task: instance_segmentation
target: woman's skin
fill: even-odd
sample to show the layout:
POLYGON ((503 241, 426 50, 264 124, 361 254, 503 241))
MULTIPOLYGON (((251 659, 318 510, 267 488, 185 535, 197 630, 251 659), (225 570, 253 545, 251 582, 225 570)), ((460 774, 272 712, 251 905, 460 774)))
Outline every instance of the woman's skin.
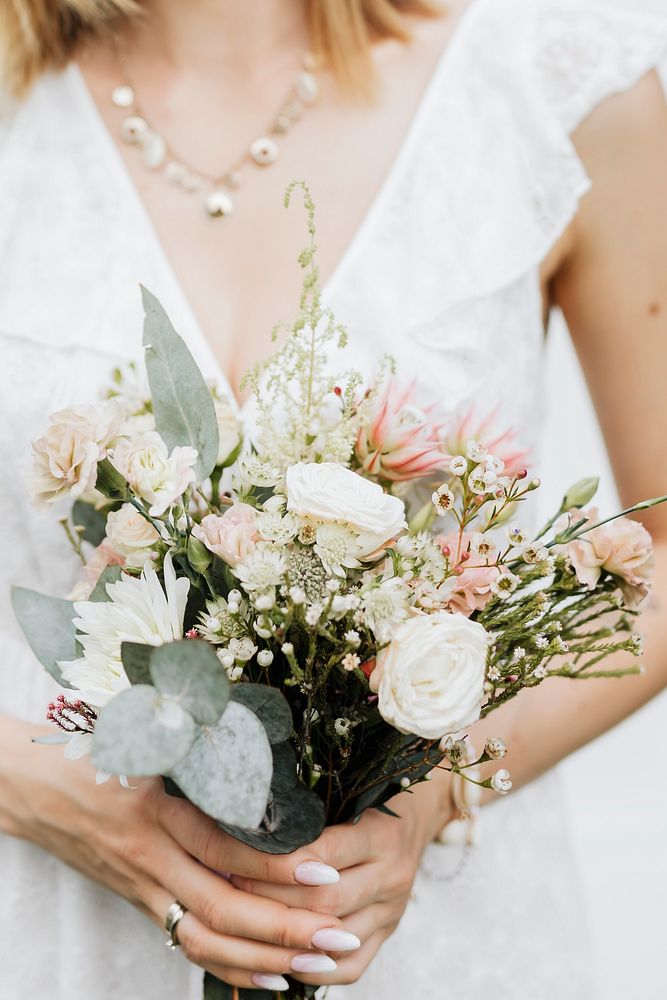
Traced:
MULTIPOLYGON (((7 719, 0 728, 0 830, 34 842, 131 901, 159 925, 175 897, 189 909, 178 930, 187 957, 237 986, 251 986, 253 974, 276 975, 289 971, 296 955, 333 955, 338 968, 299 975, 307 983, 355 982, 401 918, 424 848, 451 814, 446 773, 393 801, 401 821, 370 811, 358 825, 328 829, 316 843, 282 859, 263 855, 233 841, 190 804, 166 797, 156 781, 141 781, 131 794, 113 782, 97 787, 90 764, 64 760, 61 749, 30 745, 34 727, 7 719), (325 885, 301 885, 303 861, 332 866, 315 870, 325 885), (313 934, 326 928, 344 929, 361 940, 318 938, 312 950, 313 934), (207 869, 233 873, 231 883, 207 869)), ((321 268, 324 281, 331 275, 392 164, 433 69, 466 4, 457 1, 444 19, 416 24, 414 45, 378 44, 379 101, 373 105, 344 99, 327 73, 322 74, 322 99, 282 143, 282 159, 267 171, 253 170, 238 197, 238 213, 223 223, 211 223, 191 199, 146 170, 133 150, 120 150, 166 252, 221 365, 232 383, 269 348, 269 332, 277 317, 291 316, 300 280, 294 260, 303 243, 303 216, 282 210, 282 193, 294 177, 307 178, 317 202, 321 268)), ((650 72, 633 90, 606 100, 581 126, 574 141, 594 183, 576 218, 541 266, 545 316, 553 304, 563 308, 588 379, 624 502, 667 493, 664 434, 667 410, 667 105, 656 74, 650 72)), ((135 84, 146 113, 191 163, 216 171, 234 159, 274 113, 308 46, 302 7, 290 0, 149 0, 144 21, 131 26, 125 36, 135 84)), ((524 784, 625 717, 662 689, 667 681, 667 510, 659 507, 644 519, 655 539, 656 571, 653 598, 640 623, 647 636, 644 677, 582 684, 557 679, 516 700, 470 732, 479 746, 487 733, 503 736, 511 747, 507 762, 516 785, 524 784)), ((123 116, 108 101, 119 74, 111 47, 97 42, 81 52, 79 59, 91 91, 113 136, 123 116)))

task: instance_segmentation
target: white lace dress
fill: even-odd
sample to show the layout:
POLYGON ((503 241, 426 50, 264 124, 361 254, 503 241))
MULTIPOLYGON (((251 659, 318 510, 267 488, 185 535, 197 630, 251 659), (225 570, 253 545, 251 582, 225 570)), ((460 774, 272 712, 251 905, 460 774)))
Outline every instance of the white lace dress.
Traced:
MULTIPOLYGON (((352 331, 366 362, 391 350, 406 375, 414 374, 420 391, 454 408, 473 398, 491 406, 501 397, 507 419, 535 446, 541 420, 543 339, 538 266, 571 219, 590 183, 568 136, 605 96, 630 87, 666 57, 667 24, 659 19, 618 13, 580 0, 474 0, 443 57, 389 176, 327 289, 327 298, 352 331)), ((139 281, 159 295, 207 373, 220 374, 111 141, 75 68, 45 78, 0 130, 0 522, 2 526, 0 708, 28 720, 41 721, 54 685, 31 656, 12 618, 8 589, 12 581, 60 595, 71 585, 73 563, 52 515, 30 510, 16 467, 51 411, 95 395, 114 363, 138 356, 141 317, 139 281)), ((331 1000, 436 1000, 453 994, 460 1000, 591 999, 583 916, 557 782, 552 776, 486 811, 484 842, 459 878, 449 882, 450 848, 429 847, 404 922, 359 985, 331 990, 331 1000)), ((127 904, 25 842, 0 837, 0 1000, 199 1000, 201 972, 163 948, 161 933, 127 904)))

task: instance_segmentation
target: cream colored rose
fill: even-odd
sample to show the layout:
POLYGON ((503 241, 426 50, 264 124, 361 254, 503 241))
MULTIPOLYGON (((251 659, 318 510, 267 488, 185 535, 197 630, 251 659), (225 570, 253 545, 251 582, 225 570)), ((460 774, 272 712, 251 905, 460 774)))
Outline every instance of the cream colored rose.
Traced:
MULTIPOLYGON (((654 563, 651 536, 639 522, 623 517, 594 528, 565 546, 579 582, 592 589, 596 586, 603 570, 619 578, 621 588, 629 606, 637 606, 648 593, 654 563)), ((595 507, 586 512, 575 511, 571 516, 574 522, 584 516, 591 523, 595 523, 600 515, 595 507)))
POLYGON ((111 463, 124 477, 136 495, 150 504, 150 514, 155 517, 161 516, 181 497, 191 483, 195 481, 194 464, 197 458, 197 450, 190 447, 175 447, 170 454, 165 443, 157 432, 152 431, 127 438, 120 439, 111 452, 111 463))
POLYGON ((94 489, 97 477, 97 464, 106 456, 106 449, 116 433, 122 417, 120 409, 114 403, 107 403, 98 407, 87 406, 65 409, 52 414, 50 418, 51 425, 42 437, 33 442, 34 463, 32 472, 27 478, 27 486, 35 503, 52 503, 67 495, 77 497, 94 489))
POLYGON ((193 533, 212 552, 231 566, 235 566, 252 554, 258 537, 257 514, 254 508, 247 504, 236 502, 222 516, 212 515, 205 516, 200 525, 194 527, 193 533))
POLYGON ((115 551, 124 557, 126 565, 131 568, 143 568, 146 562, 154 556, 156 546, 160 539, 158 532, 148 520, 144 517, 130 504, 123 504, 121 508, 108 514, 106 525, 106 535, 110 544, 115 551))
POLYGON ((416 615, 397 628, 392 642, 378 653, 375 669, 370 678, 370 687, 379 694, 379 711, 383 718, 402 733, 413 734, 428 739, 439 739, 445 735, 455 733, 479 719, 482 702, 489 635, 482 625, 456 613, 439 612, 431 615, 416 615))
POLYGON ((225 465, 237 450, 241 442, 242 436, 241 425, 235 410, 226 398, 221 399, 214 399, 214 403, 219 437, 219 446, 216 465, 225 465))
POLYGON ((299 463, 288 468, 286 475, 288 502, 288 510, 316 522, 340 524, 354 532, 358 542, 358 551, 354 554, 361 558, 366 558, 394 538, 406 527, 404 501, 384 492, 381 486, 336 463, 299 463))

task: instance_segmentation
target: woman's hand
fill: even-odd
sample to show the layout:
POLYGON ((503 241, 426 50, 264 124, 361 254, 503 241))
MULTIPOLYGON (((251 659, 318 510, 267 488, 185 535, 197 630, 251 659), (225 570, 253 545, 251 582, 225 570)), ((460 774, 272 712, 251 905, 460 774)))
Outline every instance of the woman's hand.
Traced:
MULTIPOLYGON (((248 892, 300 910, 318 911, 340 918, 345 928, 362 940, 361 949, 347 955, 336 953, 337 969, 322 973, 296 975, 297 979, 309 984, 350 984, 356 982, 368 966, 382 944, 395 930, 409 901, 413 883, 425 848, 452 815, 449 796, 449 774, 435 771, 432 781, 417 786, 412 794, 402 793, 390 802, 388 806, 401 818, 397 818, 369 809, 357 824, 344 824, 328 828, 315 843, 285 858, 267 858, 254 878, 231 876, 234 885, 248 892), (309 888, 295 885, 290 873, 300 857, 315 857, 342 872, 340 880, 334 884, 309 888)), ((230 870, 237 871, 233 864, 242 860, 244 868, 249 865, 243 848, 238 856, 229 859, 230 870)))
POLYGON ((305 850, 298 857, 274 859, 238 844, 187 801, 166 795, 160 780, 135 780, 131 790, 123 789, 115 779, 98 786, 90 762, 64 759, 62 746, 50 747, 30 744, 36 728, 7 718, 0 720, 0 831, 32 841, 131 902, 161 927, 170 904, 178 899, 188 911, 177 927, 178 938, 188 958, 220 978, 240 987, 286 988, 284 973, 302 971, 321 976, 335 970, 337 964, 321 950, 342 952, 360 947, 359 942, 333 913, 319 914, 295 902, 293 910, 284 902, 245 893, 217 873, 232 871, 255 879, 272 878, 277 870, 296 892, 299 878, 309 884, 338 883, 336 870, 318 863, 317 855, 305 850))

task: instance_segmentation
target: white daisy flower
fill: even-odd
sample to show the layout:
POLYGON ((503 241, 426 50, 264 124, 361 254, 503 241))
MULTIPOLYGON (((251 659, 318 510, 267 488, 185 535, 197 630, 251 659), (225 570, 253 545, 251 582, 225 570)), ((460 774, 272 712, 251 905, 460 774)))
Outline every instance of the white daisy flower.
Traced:
POLYGON ((257 591, 266 591, 278 586, 282 582, 287 566, 285 554, 271 545, 265 545, 258 543, 247 557, 234 568, 234 573, 248 594, 257 591))

